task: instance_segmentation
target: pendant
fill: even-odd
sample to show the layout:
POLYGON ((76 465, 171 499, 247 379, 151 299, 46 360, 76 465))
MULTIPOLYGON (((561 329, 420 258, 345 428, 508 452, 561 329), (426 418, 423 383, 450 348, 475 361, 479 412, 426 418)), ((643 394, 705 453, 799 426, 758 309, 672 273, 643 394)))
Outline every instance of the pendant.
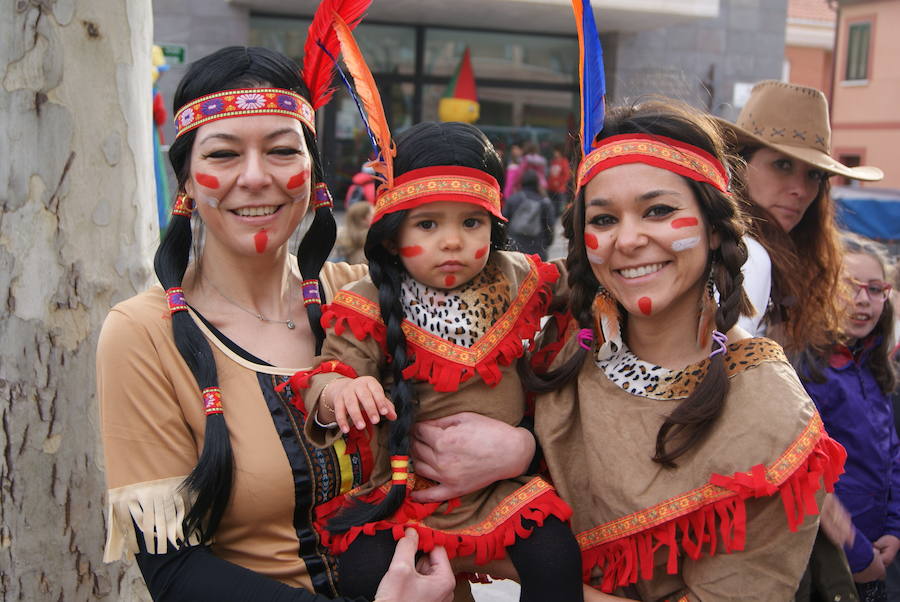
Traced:
POLYGON ((286 323, 287 328, 290 329, 295 329, 295 324, 292 319, 291 321, 290 318, 286 323))

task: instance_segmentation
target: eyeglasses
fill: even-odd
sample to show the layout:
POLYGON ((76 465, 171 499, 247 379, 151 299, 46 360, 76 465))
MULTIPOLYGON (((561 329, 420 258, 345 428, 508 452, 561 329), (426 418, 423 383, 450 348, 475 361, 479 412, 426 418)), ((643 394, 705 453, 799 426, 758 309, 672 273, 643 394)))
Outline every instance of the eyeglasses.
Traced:
POLYGON ((893 285, 885 282, 875 280, 867 282, 863 282, 853 279, 846 279, 846 285, 851 288, 852 295, 855 299, 860 290, 864 290, 869 298, 875 300, 886 300, 893 285))

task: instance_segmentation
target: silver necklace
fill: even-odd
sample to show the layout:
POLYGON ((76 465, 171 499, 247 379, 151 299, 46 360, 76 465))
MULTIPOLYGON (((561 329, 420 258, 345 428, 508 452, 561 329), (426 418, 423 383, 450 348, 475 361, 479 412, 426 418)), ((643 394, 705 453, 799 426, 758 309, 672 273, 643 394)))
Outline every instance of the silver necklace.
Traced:
MULTIPOLYGON (((281 320, 271 319, 264 316, 261 313, 253 311, 244 307, 233 300, 226 295, 204 276, 203 278, 221 297, 234 306, 243 311, 255 317, 261 322, 265 322, 285 324, 288 329, 295 329, 295 323, 290 317, 286 320, 281 320)), ((290 311, 290 307, 288 307, 288 311, 290 311)))

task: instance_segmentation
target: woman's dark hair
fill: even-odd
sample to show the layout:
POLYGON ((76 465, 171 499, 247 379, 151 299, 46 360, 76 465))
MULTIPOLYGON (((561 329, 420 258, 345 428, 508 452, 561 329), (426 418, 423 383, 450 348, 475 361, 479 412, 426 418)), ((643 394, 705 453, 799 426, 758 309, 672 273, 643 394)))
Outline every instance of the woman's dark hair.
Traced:
MULTIPOLYGON (((883 393, 889 395, 897 385, 897 378, 891 358, 894 342, 894 312, 892 299, 888 297, 884 303, 882 311, 870 335, 880 339, 869 355, 868 366, 883 393)), ((831 345, 824 349, 810 345, 796 356, 797 371, 802 380, 820 383, 826 382, 824 368, 834 344, 840 343, 843 338, 831 332, 831 345)), ((870 256, 880 264, 885 280, 890 280, 887 254, 882 245, 861 236, 845 233, 840 240, 844 255, 853 254, 861 254, 870 256)), ((846 293, 853 293, 842 287, 846 293)))
POLYGON ((538 193, 540 181, 537 172, 531 169, 526 169, 522 174, 520 178, 520 187, 524 190, 529 190, 538 193))
MULTIPOLYGON (((715 317, 716 329, 725 334, 733 327, 741 314, 749 312, 751 306, 743 290, 741 268, 747 257, 747 250, 741 238, 745 232, 745 225, 736 200, 707 183, 684 178, 698 201, 708 232, 718 234, 720 247, 710 253, 713 276, 720 297, 715 317)), ((700 148, 715 157, 728 167, 730 159, 726 156, 720 130, 712 119, 686 105, 667 99, 659 99, 612 108, 607 115, 603 129, 597 136, 598 140, 624 134, 643 134, 672 138, 700 148)), ((709 369, 692 393, 667 416, 658 432, 653 460, 667 467, 675 467, 675 460, 701 440, 722 411, 730 387, 723 354, 718 354, 710 360, 709 369)), ((593 328, 592 303, 600 285, 588 261, 584 244, 585 210, 584 187, 562 216, 565 235, 568 239, 567 270, 570 290, 569 309, 581 328, 593 328)), ((527 388, 539 391, 555 390, 576 376, 589 352, 580 347, 578 351, 557 369, 539 377, 525 369, 523 376, 527 388)), ((625 313, 619 304, 619 312, 623 319, 623 331, 627 325, 625 313)))
MULTIPOLYGON (((296 63, 279 53, 264 48, 232 46, 224 48, 193 63, 179 84, 173 102, 175 112, 189 102, 202 96, 230 89, 261 87, 273 87, 291 90, 309 99, 309 94, 296 63)), ((185 519, 186 534, 198 529, 204 542, 209 540, 216 531, 230 497, 233 478, 233 454, 224 413, 207 415, 203 448, 199 461, 183 484, 197 496, 185 519)), ((218 385, 216 365, 209 343, 187 312, 179 311, 172 315, 172 327, 177 348, 190 368, 201 390, 218 385)), ((181 286, 188 263, 192 237, 190 217, 173 215, 154 258, 155 272, 164 289, 181 286)), ((312 225, 295 252, 303 279, 316 279, 334 243, 336 228, 329 206, 317 209, 312 225)), ((197 130, 192 130, 174 139, 168 153, 182 193, 190 176, 190 157, 197 130)), ((312 186, 323 181, 323 170, 314 133, 304 125, 303 134, 313 167, 312 186)), ((320 324, 321 310, 317 304, 307 305, 308 318, 316 340, 316 351, 320 349, 324 334, 320 324)), ((223 406, 227 412, 229 400, 223 399, 223 406)))
MULTIPOLYGON (((365 246, 371 280, 378 288, 380 312, 385 325, 392 378, 390 395, 398 418, 389 425, 389 455, 407 456, 409 452, 409 434, 415 418, 416 397, 413 383, 402 375, 409 364, 406 339, 401 327, 406 316, 402 305, 401 283, 405 270, 397 254, 389 251, 387 243, 393 242, 409 211, 405 210, 385 215, 370 227, 365 246)), ((502 189, 503 171, 501 160, 487 137, 474 126, 455 122, 424 122, 410 128, 396 138, 397 154, 394 160, 394 175, 398 176, 416 169, 439 166, 462 166, 482 170, 495 178, 502 189)), ((342 532, 354 526, 372 522, 388 517, 399 508, 406 496, 406 486, 394 484, 383 501, 377 505, 358 502, 335 516, 328 524, 329 531, 342 532)), ((505 224, 492 215, 491 251, 504 248, 506 240, 505 224)))
MULTIPOLYGON (((776 340, 790 353, 795 353, 810 345, 825 350, 832 334, 840 328, 841 320, 840 296, 836 294, 838 290, 841 270, 841 251, 833 201, 830 196, 830 183, 827 177, 821 180, 817 194, 797 225, 789 232, 785 232, 774 217, 751 198, 745 175, 746 166, 761 146, 750 146, 737 149, 742 160, 735 171, 734 186, 744 212, 750 216, 749 234, 763 246, 772 261, 772 297, 780 314, 768 316, 767 336, 776 340)), ((766 308, 757 308, 762 313, 766 308)))

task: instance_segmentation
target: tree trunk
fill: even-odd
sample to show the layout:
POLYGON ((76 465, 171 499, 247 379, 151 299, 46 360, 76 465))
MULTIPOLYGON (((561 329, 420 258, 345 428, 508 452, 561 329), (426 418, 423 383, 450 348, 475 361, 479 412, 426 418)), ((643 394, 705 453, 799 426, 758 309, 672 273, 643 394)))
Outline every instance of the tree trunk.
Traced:
POLYGON ((94 354, 98 331, 110 306, 148 286, 153 247, 157 243, 151 137, 151 58, 152 18, 150 0, 3 0, 0 25, 0 359, 0 600, 147 600, 137 567, 102 562, 105 533, 105 487, 95 384, 94 354))

